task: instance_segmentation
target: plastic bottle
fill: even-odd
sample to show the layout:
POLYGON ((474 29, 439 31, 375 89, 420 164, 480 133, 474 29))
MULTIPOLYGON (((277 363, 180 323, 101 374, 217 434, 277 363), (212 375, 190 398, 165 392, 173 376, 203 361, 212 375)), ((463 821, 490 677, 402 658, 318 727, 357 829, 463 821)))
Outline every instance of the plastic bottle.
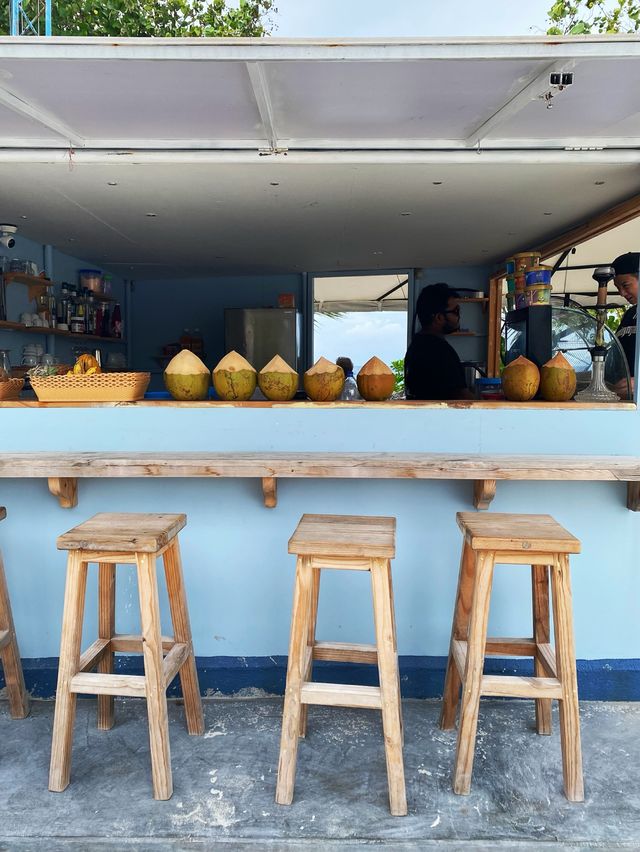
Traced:
POLYGON ((354 378, 352 373, 348 373, 345 379, 344 387, 341 394, 340 399, 344 401, 356 400, 360 398, 356 381, 354 378))

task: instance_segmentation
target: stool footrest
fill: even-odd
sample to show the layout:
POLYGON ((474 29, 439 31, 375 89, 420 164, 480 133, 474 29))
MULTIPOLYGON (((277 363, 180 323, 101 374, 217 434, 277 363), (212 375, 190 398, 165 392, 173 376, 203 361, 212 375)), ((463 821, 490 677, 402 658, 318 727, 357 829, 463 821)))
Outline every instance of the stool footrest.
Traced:
MULTIPOLYGON (((546 669, 553 667, 553 676, 547 678, 539 677, 496 675, 482 675, 480 695, 491 696, 504 696, 540 699, 545 698, 562 699, 563 695, 561 683, 555 676, 555 665, 552 648, 549 644, 539 644, 533 643, 538 652, 536 656, 542 661, 546 669)), ((463 684, 466 665, 467 651, 467 642, 462 640, 453 640, 452 645, 452 651, 454 662, 463 684)), ((512 640, 517 643, 528 640, 512 640)), ((509 641, 500 639, 501 644, 509 641)), ((487 639, 487 645, 494 640, 487 639)))
POLYGON ((190 646, 185 643, 175 643, 172 648, 163 660, 163 672, 165 689, 167 688, 189 657, 191 652, 190 646))
POLYGON ((491 675, 484 675, 481 680, 481 696, 501 696, 543 699, 563 699, 562 684, 555 678, 491 675))
POLYGON ((485 656, 536 656, 536 641, 532 638, 517 638, 489 637, 486 639, 485 652, 485 656))
POLYGON ((85 673, 72 676, 70 683, 70 692, 103 695, 110 695, 140 697, 146 697, 146 684, 144 676, 134 675, 85 673))
POLYGON ((310 704, 347 707, 381 709, 382 705, 380 687, 313 682, 306 682, 302 685, 300 699, 303 704, 310 704))
POLYGON ((78 668, 79 672, 85 672, 90 670, 95 667, 109 650, 110 640, 105 638, 101 638, 94 641, 81 655, 78 668))
MULTIPOLYGON (((142 638, 140 635, 124 634, 115 634, 110 641, 110 650, 116 652, 142 653, 142 638)), ((162 636, 162 643, 163 652, 168 653, 175 644, 175 640, 171 637, 162 636)))
POLYGON ((10 635, 9 630, 0 630, 0 649, 4 648, 5 646, 9 644, 10 640, 10 635))
POLYGON ((331 661, 373 664, 377 664, 378 660, 377 650, 375 645, 367 644, 343 643, 335 642, 315 642, 313 646, 313 659, 331 661))

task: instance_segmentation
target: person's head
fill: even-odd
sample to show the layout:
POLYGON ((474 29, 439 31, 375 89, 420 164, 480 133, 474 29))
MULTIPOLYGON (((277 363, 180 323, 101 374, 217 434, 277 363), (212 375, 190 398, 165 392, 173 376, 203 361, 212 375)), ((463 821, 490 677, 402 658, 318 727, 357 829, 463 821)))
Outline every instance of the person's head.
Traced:
POLYGON ((422 329, 431 333, 442 334, 449 334, 458 330, 460 321, 459 294, 445 283, 437 283, 424 288, 418 297, 416 309, 422 329))
POLYGON ((336 359, 336 364, 343 369, 345 375, 353 372, 353 363, 351 359, 345 356, 341 356, 336 359))
POLYGON ((638 300, 638 286, 640 266, 640 252, 629 252, 618 257, 613 261, 612 265, 615 271, 614 283, 620 294, 632 305, 636 305, 638 300))

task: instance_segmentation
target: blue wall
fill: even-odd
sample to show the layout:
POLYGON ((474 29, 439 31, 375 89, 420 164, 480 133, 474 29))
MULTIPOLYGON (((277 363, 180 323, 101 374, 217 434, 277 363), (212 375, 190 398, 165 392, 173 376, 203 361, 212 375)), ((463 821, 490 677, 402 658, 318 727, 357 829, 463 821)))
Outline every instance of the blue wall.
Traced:
POLYGON ((257 277, 244 276, 234 277, 213 277, 209 279, 192 279, 145 281, 135 282, 133 289, 131 327, 132 361, 136 369, 153 372, 151 388, 163 389, 162 370, 153 357, 161 355, 163 345, 178 341, 183 329, 199 330, 203 337, 207 365, 212 369, 224 355, 224 307, 277 307, 279 293, 294 293, 297 307, 302 309, 302 278, 299 274, 257 277))
MULTIPOLYGON (((0 524, 0 536, 22 654, 28 659, 28 682, 36 684, 35 661, 41 659, 51 693, 59 642, 66 555, 54 549, 57 535, 99 511, 187 512, 188 523, 181 540, 196 652, 203 659, 202 686, 233 689, 242 686, 281 687, 288 638, 294 559, 286 554, 288 539, 302 512, 396 515, 398 522, 398 552, 393 564, 399 649, 403 662, 405 694, 436 694, 441 684, 443 658, 447 649, 461 544, 454 513, 471 508, 472 482, 285 480, 279 483, 277 508, 265 510, 259 480, 80 480, 78 508, 63 511, 49 494, 44 480, 0 480, 0 505, 6 505, 9 517, 0 524), (227 672, 221 680, 209 673, 215 668, 227 672)), ((349 408, 338 409, 194 407, 0 409, 0 443, 4 451, 66 450, 143 451, 358 451, 637 454, 640 414, 637 410, 451 409, 435 406, 408 410, 349 408)), ((583 553, 572 560, 577 653, 583 660, 607 660, 582 669, 598 673, 589 697, 639 698, 640 514, 628 512, 623 483, 498 482, 494 511, 551 513, 582 541, 583 553)), ((136 284, 132 321, 136 364, 188 327, 199 326, 205 335, 208 363, 222 355, 223 329, 220 308, 225 305, 273 304, 278 292, 293 292, 300 279, 271 277, 261 290, 259 279, 219 279, 212 282, 180 282, 176 300, 176 281, 136 284)), ((367 575, 326 572, 319 611, 319 638, 347 641, 371 641, 372 623, 367 575)), ((489 629, 499 635, 524 635, 530 631, 529 580, 526 567, 498 568, 489 629)), ((120 567, 117 630, 137 630, 137 598, 132 569, 120 567)), ((85 644, 95 638, 95 574, 89 592, 85 644)), ((168 609, 163 595, 163 617, 168 626, 168 609)))

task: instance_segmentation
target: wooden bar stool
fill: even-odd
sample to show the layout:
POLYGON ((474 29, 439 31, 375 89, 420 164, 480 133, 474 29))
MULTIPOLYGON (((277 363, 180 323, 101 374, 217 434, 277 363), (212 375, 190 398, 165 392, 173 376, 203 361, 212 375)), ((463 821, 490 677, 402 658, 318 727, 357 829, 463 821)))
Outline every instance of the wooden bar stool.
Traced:
POLYGON ((464 538, 440 721, 441 729, 453 729, 461 687, 462 697, 453 786, 457 794, 468 794, 470 790, 480 696, 534 697, 536 705, 536 727, 539 734, 551 734, 551 700, 558 699, 565 794, 570 801, 584 801, 576 667, 570 582, 569 553, 580 553, 580 542, 548 515, 534 515, 457 513, 457 521, 464 538), (531 566, 532 582, 533 635, 529 638, 486 638, 494 564, 522 564, 531 566), (511 656, 531 656, 534 660, 534 677, 483 675, 484 655, 511 656), (549 577, 552 591, 555 650, 550 643, 549 577))
POLYGON ((67 571, 49 781, 50 791, 62 792, 68 785, 70 778, 72 739, 77 693, 98 695, 98 728, 108 730, 114 725, 114 695, 146 697, 147 702, 154 799, 170 799, 172 790, 166 690, 176 675, 180 675, 188 732, 192 735, 203 735, 204 725, 177 534, 186 524, 185 514, 113 514, 101 513, 58 537, 57 548, 69 551, 67 571), (136 564, 141 617, 141 636, 115 634, 116 564, 136 564), (88 563, 98 563, 98 639, 80 654, 88 563), (156 571, 156 558, 163 557, 174 637, 162 637, 156 571), (114 652, 143 653, 145 676, 113 674, 114 652))
POLYGON ((407 813, 402 747, 402 718, 390 560, 395 554, 395 518, 321 515, 303 515, 289 543, 288 552, 297 555, 297 561, 276 798, 278 804, 291 804, 293 798, 298 742, 298 736, 306 736, 306 711, 309 704, 379 709, 382 714, 391 814, 400 816, 407 813), (376 645, 324 642, 316 642, 315 636, 321 569, 369 571, 371 575, 376 645), (313 660, 326 660, 378 664, 380 687, 311 682, 313 660))
MULTIPOLYGON (((29 697, 25 687, 23 672, 15 631, 4 569, 2 556, 0 553, 0 655, 9 702, 9 710, 13 719, 23 719, 29 714, 30 706, 29 697)), ((0 521, 6 517, 6 511, 5 507, 0 507, 0 521)))

